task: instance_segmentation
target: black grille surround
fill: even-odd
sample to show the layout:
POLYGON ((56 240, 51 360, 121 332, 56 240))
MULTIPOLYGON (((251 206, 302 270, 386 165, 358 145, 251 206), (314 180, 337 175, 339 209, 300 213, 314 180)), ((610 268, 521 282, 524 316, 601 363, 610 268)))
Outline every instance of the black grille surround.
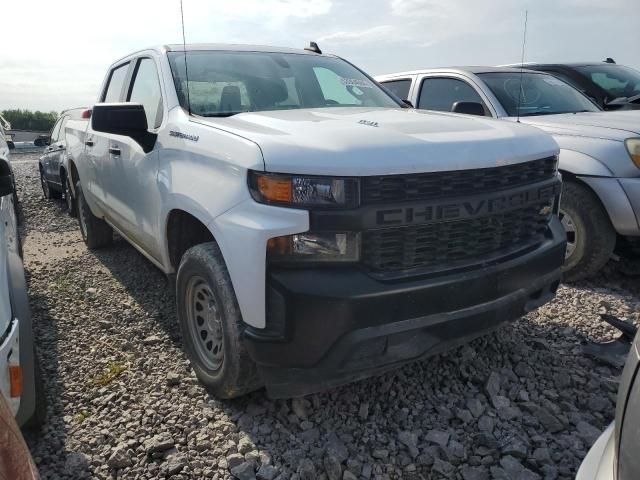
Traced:
POLYGON ((387 203, 475 195, 534 183, 551 178, 556 175, 557 163, 557 157, 546 158, 517 164, 487 168, 427 173, 380 176, 362 177, 361 182, 361 205, 385 204, 387 203))
POLYGON ((549 233, 549 224, 554 209, 558 203, 561 186, 557 171, 557 157, 551 157, 519 164, 474 170, 360 178, 361 190, 360 207, 341 211, 310 211, 310 231, 350 231, 359 233, 361 241, 361 267, 376 278, 392 280, 427 274, 472 269, 506 260, 525 253, 543 242, 549 233), (378 192, 374 191, 374 185, 380 185, 378 192))

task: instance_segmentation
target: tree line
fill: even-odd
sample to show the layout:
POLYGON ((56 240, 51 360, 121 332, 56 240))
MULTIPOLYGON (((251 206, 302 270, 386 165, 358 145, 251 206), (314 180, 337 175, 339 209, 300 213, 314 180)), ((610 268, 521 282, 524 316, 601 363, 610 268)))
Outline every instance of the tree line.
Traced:
POLYGON ((57 112, 53 111, 49 112, 33 111, 20 109, 2 110, 2 115, 10 124, 11 122, 12 129, 18 130, 47 131, 51 130, 58 116, 57 112))

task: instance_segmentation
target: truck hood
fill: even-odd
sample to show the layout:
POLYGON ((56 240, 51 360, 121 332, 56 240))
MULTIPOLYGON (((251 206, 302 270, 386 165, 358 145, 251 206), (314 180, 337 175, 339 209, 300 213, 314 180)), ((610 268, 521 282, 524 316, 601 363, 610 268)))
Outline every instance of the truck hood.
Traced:
POLYGON ((228 118, 198 120, 243 137, 256 143, 262 151, 266 170, 274 172, 329 175, 360 176, 485 168, 528 161, 556 154, 559 148, 550 136, 533 127, 488 119, 407 109, 344 107, 242 113, 228 118))
MULTIPOLYGON (((580 136, 612 140, 623 141, 628 138, 640 135, 640 111, 623 111, 591 112, 521 117, 521 122, 538 127, 551 134, 580 136)), ((511 121, 516 119, 510 116, 511 121)))

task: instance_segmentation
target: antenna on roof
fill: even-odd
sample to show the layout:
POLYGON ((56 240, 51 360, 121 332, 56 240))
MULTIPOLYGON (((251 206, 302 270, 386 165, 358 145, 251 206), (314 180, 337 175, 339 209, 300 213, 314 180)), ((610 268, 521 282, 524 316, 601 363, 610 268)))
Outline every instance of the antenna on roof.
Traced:
POLYGON ((311 41, 308 47, 305 47, 304 50, 319 54, 322 54, 322 52, 318 46, 319 45, 315 42, 311 41))
POLYGON ((603 62, 610 64, 614 64, 616 63, 614 59, 610 57, 607 57, 605 61, 603 62))
POLYGON ((184 21, 183 0, 180 0, 181 18, 182 31, 183 41, 183 48, 185 67, 186 90, 187 96, 187 101, 188 113, 190 117, 191 115, 190 97, 189 78, 188 73, 187 52, 186 46, 185 27, 184 21))
POLYGON ((520 77, 517 108, 517 122, 520 122, 520 114, 522 94, 523 76, 524 64, 525 52, 526 40, 528 17, 528 10, 525 10, 525 18, 523 39, 520 69, 520 77))

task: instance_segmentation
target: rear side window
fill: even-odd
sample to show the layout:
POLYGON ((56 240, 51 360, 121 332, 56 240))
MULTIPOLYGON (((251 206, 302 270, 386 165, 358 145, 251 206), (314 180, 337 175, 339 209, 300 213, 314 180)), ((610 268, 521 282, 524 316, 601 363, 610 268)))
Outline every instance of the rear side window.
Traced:
POLYGON ((53 128, 50 135, 51 142, 54 142, 58 140, 58 136, 60 131, 63 118, 60 118, 56 123, 53 128))
POLYGON ((60 129, 58 133, 58 137, 57 140, 60 141, 65 139, 65 134, 66 126, 68 122, 69 118, 69 116, 65 116, 62 120, 61 124, 60 125, 60 129))
POLYGON ((409 92, 411 84, 411 79, 403 79, 399 80, 395 80, 382 82, 381 84, 402 100, 407 100, 409 97, 409 92))
POLYGON ((418 109, 423 109, 450 112, 455 102, 473 102, 485 105, 479 94, 469 85, 465 82, 454 78, 428 78, 422 81, 418 104, 418 109))
POLYGON ((142 104, 145 110, 147 121, 149 128, 158 128, 162 122, 162 97, 159 80, 155 63, 151 58, 142 58, 138 63, 131 90, 128 101, 142 104))
POLYGON ((129 64, 127 63, 115 69, 111 72, 110 78, 102 100, 104 102, 108 103, 115 102, 119 102, 121 98, 121 94, 128 70, 129 64))

